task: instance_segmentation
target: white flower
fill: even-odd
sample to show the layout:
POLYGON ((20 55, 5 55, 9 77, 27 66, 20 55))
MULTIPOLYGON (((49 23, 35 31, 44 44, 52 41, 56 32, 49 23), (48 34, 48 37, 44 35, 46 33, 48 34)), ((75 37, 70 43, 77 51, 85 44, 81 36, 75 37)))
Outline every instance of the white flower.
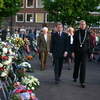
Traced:
POLYGON ((0 63, 0 67, 3 67, 3 64, 0 63))
POLYGON ((4 47, 3 50, 4 53, 7 53, 7 48, 4 47))
POLYGON ((9 53, 10 51, 10 55, 12 55, 12 50, 10 48, 9 53))
POLYGON ((4 65, 8 65, 12 62, 8 61, 3 62, 4 65))
POLYGON ((7 76, 7 73, 6 72, 2 72, 1 77, 3 77, 7 76))
POLYGON ((30 89, 35 90, 35 88, 33 87, 30 89))
POLYGON ((6 42, 2 42, 3 45, 6 45, 6 42))
POLYGON ((28 62, 24 62, 18 65, 19 66, 27 67, 31 68, 31 66, 28 62))

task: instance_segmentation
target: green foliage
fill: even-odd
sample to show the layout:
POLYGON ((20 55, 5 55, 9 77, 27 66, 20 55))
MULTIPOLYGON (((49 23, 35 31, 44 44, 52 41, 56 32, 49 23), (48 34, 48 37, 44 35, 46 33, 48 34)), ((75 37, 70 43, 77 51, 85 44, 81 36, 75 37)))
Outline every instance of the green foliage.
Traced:
POLYGON ((54 2, 51 1, 53 0, 41 0, 45 3, 43 3, 44 7, 45 10, 49 12, 49 19, 51 19, 51 21, 55 21, 60 22, 64 25, 66 22, 69 25, 74 26, 78 23, 75 22, 83 19, 84 21, 85 19, 89 26, 90 24, 91 26, 91 22, 92 23, 96 24, 96 22, 100 21, 100 16, 94 16, 89 13, 92 12, 100 12, 100 8, 97 9, 98 5, 99 7, 100 1, 100 0, 54 0, 54 2))
POLYGON ((17 12, 21 10, 21 8, 23 5, 23 3, 19 0, 3 0, 4 2, 4 6, 5 7, 1 8, 0 15, 0 17, 9 17, 13 15, 16 15, 17 12))
POLYGON ((3 3, 4 4, 3 0, 0 0, 0 12, 2 7, 3 8, 4 7, 3 3))

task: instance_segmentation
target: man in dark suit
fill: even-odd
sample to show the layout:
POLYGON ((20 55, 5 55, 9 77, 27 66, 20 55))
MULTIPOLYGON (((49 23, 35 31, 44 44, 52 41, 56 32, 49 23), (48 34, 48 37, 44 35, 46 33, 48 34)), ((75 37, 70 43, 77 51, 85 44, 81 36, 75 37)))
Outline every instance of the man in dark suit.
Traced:
POLYGON ((73 44, 74 42, 74 47, 73 51, 72 56, 75 57, 74 62, 74 70, 73 74, 74 82, 76 82, 77 81, 79 68, 80 68, 80 83, 83 89, 84 87, 85 89, 85 77, 86 67, 87 53, 88 48, 91 54, 91 59, 93 56, 93 50, 91 40, 91 36, 90 32, 86 30, 86 22, 83 20, 81 20, 79 26, 80 24, 80 29, 75 31, 74 34, 74 39, 73 44))
POLYGON ((63 31, 63 27, 62 24, 58 24, 57 27, 57 32, 53 34, 52 35, 50 49, 50 56, 54 58, 54 67, 55 81, 56 84, 59 84, 59 82, 61 74, 63 62, 63 57, 66 57, 68 53, 68 35, 65 33, 61 31, 63 31))

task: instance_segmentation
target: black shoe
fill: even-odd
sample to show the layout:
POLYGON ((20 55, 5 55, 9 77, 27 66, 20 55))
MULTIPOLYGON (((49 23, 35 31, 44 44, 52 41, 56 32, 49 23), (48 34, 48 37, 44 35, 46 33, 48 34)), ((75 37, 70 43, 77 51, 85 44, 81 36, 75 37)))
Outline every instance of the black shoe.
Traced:
POLYGON ((70 66, 68 69, 69 70, 71 70, 70 66))
POLYGON ((85 85, 81 83, 81 87, 84 88, 85 88, 85 85))
POLYGON ((73 82, 76 82, 77 80, 78 79, 74 78, 73 82))
POLYGON ((54 82, 57 84, 59 84, 59 81, 57 80, 54 82))
POLYGON ((42 67, 40 70, 41 71, 43 71, 42 67))

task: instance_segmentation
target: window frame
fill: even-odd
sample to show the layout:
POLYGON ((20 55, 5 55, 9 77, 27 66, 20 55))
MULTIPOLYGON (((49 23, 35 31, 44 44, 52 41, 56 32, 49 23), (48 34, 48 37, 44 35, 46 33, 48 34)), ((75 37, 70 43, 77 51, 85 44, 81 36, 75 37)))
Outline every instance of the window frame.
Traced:
POLYGON ((24 13, 17 13, 16 18, 16 22, 24 22, 24 13), (18 14, 22 14, 23 16, 23 21, 19 21, 17 20, 17 16, 18 14))
POLYGON ((45 23, 54 23, 54 20, 53 22, 49 22, 47 21, 47 17, 48 13, 46 13, 45 16, 45 23))
POLYGON ((32 13, 26 13, 25 20, 25 22, 29 22, 30 23, 34 22, 34 14, 32 13), (31 22, 32 21, 27 21, 27 16, 28 14, 32 14, 33 21, 31 22))
MULTIPOLYGON (((36 8, 44 8, 42 7, 38 7, 38 0, 36 0, 36 8)), ((43 5, 42 4, 42 6, 43 6, 43 5)))
POLYGON ((44 23, 44 13, 36 13, 35 16, 35 23, 44 23), (41 22, 37 22, 37 14, 43 14, 43 21, 41 22))
POLYGON ((29 0, 26 0, 26 8, 34 8, 34 0, 33 1, 33 7, 27 7, 27 1, 29 0))

